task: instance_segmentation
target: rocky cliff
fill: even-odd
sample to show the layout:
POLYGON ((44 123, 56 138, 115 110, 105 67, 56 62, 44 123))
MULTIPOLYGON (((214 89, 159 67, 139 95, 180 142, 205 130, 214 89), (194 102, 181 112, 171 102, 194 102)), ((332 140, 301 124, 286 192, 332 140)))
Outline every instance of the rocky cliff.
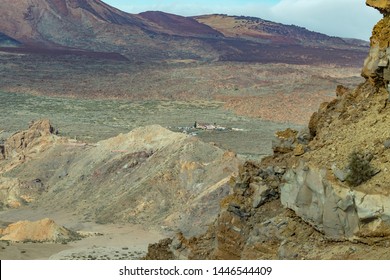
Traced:
POLYGON ((171 258, 199 259, 389 259, 390 233, 390 175, 390 133, 388 129, 390 124, 386 73, 388 66, 387 50, 389 37, 385 35, 390 29, 388 14, 389 1, 367 1, 367 4, 380 10, 385 17, 374 28, 371 40, 371 50, 362 70, 366 81, 353 90, 340 86, 336 88, 336 98, 330 102, 323 103, 317 112, 313 114, 306 130, 299 132, 290 129, 277 133, 274 143, 274 155, 265 159, 260 163, 247 163, 243 165, 238 176, 231 181, 231 194, 221 201, 221 210, 216 220, 207 233, 196 238, 189 238, 182 234, 160 244, 151 246, 147 258, 157 258, 159 250, 172 253, 171 258))
POLYGON ((374 86, 381 87, 383 86, 388 87, 390 79, 389 61, 390 53, 390 13, 390 1, 384 0, 367 0, 366 4, 379 10, 383 15, 383 19, 378 22, 374 27, 370 41, 371 48, 368 56, 364 63, 364 66, 361 74, 370 81, 374 86))

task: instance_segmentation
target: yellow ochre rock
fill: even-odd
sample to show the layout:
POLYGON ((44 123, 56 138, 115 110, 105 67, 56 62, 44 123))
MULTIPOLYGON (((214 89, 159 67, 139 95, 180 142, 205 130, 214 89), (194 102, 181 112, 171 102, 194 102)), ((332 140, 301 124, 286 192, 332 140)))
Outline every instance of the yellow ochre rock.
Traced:
POLYGON ((373 7, 377 9, 383 13, 386 13, 390 11, 390 0, 366 0, 366 5, 373 7))

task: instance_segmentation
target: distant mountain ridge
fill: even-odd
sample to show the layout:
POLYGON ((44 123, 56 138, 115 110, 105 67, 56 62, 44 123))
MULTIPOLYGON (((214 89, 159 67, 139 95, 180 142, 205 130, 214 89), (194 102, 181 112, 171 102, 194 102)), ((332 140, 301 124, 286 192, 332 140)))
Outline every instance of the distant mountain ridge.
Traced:
POLYGON ((239 61, 292 63, 305 64, 322 63, 353 64, 365 57, 368 49, 361 41, 345 40, 310 31, 300 27, 289 26, 251 17, 241 17, 221 15, 213 15, 193 17, 185 17, 156 11, 137 14, 130 14, 112 7, 99 0, 2 0, 0 4, 0 32, 17 41, 23 43, 25 47, 81 49, 96 52, 119 53, 131 61, 142 62, 189 59, 200 61, 239 61), (326 52, 318 51, 324 47, 326 52))
POLYGON ((325 45, 327 44, 345 48, 347 44, 354 47, 359 46, 369 46, 369 42, 356 39, 346 39, 338 37, 330 36, 318 32, 310 31, 306 28, 294 25, 287 25, 270 21, 255 17, 237 16, 231 16, 224 14, 213 14, 193 17, 198 21, 205 24, 219 31, 227 37, 238 37, 255 40, 268 40, 274 43, 299 44, 306 45, 325 45))

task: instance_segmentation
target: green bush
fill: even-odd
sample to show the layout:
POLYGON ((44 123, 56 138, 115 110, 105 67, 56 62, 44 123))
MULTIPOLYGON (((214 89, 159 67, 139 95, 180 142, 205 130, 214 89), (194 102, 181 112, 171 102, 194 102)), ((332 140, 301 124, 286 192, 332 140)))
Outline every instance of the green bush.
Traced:
POLYGON ((355 187, 365 182, 373 177, 377 173, 374 167, 370 163, 373 158, 373 155, 368 153, 364 153, 357 151, 355 151, 350 154, 349 159, 349 163, 347 167, 349 170, 346 180, 347 183, 352 186, 355 187))

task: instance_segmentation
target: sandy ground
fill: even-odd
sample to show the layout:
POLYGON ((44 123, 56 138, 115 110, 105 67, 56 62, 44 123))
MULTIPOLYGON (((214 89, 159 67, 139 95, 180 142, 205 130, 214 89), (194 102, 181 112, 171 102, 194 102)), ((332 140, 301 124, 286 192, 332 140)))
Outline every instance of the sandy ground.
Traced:
POLYGON ((103 225, 90 222, 80 222, 77 218, 66 213, 51 213, 44 210, 40 210, 28 208, 0 212, 0 223, 2 227, 7 224, 21 220, 29 220, 33 221, 47 217, 53 219, 57 223, 70 229, 85 233, 90 233, 91 236, 64 244, 36 243, 13 243, 4 241, 0 242, 0 259, 4 260, 65 259, 94 259, 105 260, 126 259, 124 260, 138 259, 144 256, 147 250, 148 244, 153 243, 165 237, 163 233, 153 230, 147 229, 139 225, 125 224, 111 224, 103 225))

